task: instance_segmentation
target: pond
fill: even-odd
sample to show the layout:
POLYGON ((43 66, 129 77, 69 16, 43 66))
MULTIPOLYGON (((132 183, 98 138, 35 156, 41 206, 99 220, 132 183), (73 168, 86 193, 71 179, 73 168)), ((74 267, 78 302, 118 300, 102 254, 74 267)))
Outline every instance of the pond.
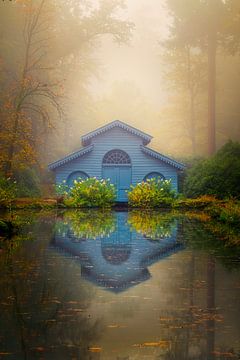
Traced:
POLYGON ((239 250, 225 247, 222 241, 210 233, 203 223, 185 216, 168 212, 84 211, 65 211, 19 212, 13 215, 22 227, 20 233, 3 242, 0 254, 0 359, 72 359, 130 360, 135 359, 240 359, 240 266, 239 250))

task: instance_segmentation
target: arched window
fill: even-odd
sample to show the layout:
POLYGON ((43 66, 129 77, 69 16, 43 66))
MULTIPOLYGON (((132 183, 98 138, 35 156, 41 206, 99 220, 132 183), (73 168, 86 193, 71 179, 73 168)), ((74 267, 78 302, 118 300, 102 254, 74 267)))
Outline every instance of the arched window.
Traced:
POLYGON ((105 154, 104 158, 103 159, 103 164, 131 164, 131 160, 128 154, 125 152, 121 150, 115 149, 116 150, 112 150, 105 154))
POLYGON ((160 173, 156 172, 152 172, 148 174, 144 177, 144 179, 142 180, 146 181, 146 180, 155 178, 157 180, 165 180, 165 177, 160 173))
POLYGON ((112 245, 103 245, 101 249, 103 258, 109 263, 113 265, 119 265, 127 261, 131 254, 131 246, 128 244, 114 244, 112 245))
POLYGON ((89 176, 84 172, 80 171, 76 171, 74 172, 73 172, 68 176, 67 181, 67 185, 71 187, 72 186, 74 185, 74 180, 80 181, 79 180, 87 179, 89 176))

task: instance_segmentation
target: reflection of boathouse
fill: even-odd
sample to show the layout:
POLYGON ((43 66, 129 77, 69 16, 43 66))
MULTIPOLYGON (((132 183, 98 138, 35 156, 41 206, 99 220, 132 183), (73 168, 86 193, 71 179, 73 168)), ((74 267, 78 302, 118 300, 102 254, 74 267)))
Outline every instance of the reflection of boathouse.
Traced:
POLYGON ((57 231, 55 235, 54 246, 56 247, 67 256, 74 256, 81 265, 82 276, 90 281, 107 288, 115 292, 121 291, 142 282, 151 276, 147 267, 157 261, 172 254, 181 249, 181 245, 177 240, 177 222, 173 223, 171 234, 169 234, 159 240, 150 240, 141 234, 131 229, 128 223, 128 213, 124 212, 119 212, 113 215, 116 217, 116 226, 113 232, 103 238, 99 237, 92 239, 84 237, 80 238, 76 236, 71 228, 71 223, 69 222, 67 231, 57 231))

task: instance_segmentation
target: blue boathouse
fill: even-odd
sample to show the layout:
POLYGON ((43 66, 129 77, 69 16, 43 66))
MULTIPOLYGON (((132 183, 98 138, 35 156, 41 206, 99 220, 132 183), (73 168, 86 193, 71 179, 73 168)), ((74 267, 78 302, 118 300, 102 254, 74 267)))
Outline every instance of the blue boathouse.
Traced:
POLYGON ((117 202, 127 202, 127 191, 132 183, 134 185, 140 182, 155 177, 171 180, 174 189, 178 191, 178 172, 184 169, 184 165, 148 147, 147 146, 153 137, 119 120, 116 120, 81 137, 82 147, 77 151, 72 153, 61 159, 49 164, 49 169, 55 172, 57 185, 65 180, 70 187, 73 183, 73 181, 79 178, 95 177, 99 179, 108 179, 117 187, 117 202))

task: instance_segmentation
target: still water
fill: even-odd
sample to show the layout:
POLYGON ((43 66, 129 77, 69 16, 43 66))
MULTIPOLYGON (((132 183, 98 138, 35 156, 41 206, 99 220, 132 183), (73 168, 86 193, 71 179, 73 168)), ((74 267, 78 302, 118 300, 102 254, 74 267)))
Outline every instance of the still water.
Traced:
POLYGON ((57 359, 83 360, 98 359, 104 360, 163 359, 208 359, 240 359, 240 259, 236 249, 226 248, 221 240, 212 236, 202 223, 171 213, 141 212, 66 211, 62 212, 20 213, 14 215, 21 224, 21 231, 3 246, 0 253, 0 359, 57 359))

